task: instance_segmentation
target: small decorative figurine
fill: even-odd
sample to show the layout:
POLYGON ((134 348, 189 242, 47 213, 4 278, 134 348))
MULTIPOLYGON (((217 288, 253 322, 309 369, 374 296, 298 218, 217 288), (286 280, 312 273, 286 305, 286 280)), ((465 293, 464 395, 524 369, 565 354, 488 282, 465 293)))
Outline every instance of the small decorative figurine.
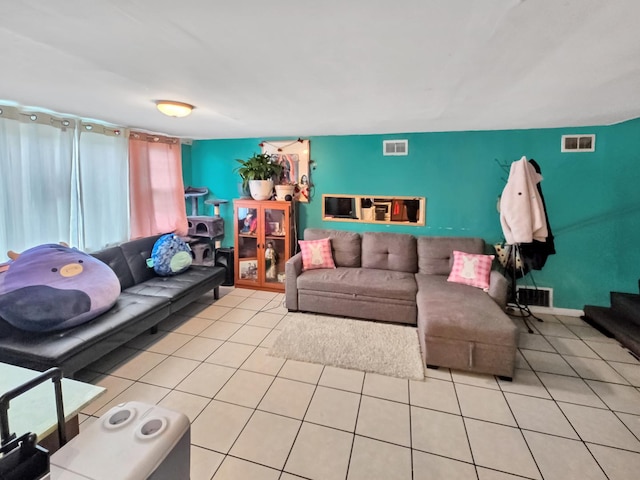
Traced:
POLYGON ((265 263, 266 271, 265 275, 267 280, 277 280, 277 266, 278 256, 276 251, 273 246, 273 242, 267 242, 265 252, 265 263))
POLYGON ((243 233, 255 234, 256 233, 257 225, 257 219, 253 213, 248 213, 245 218, 243 223, 243 227, 241 231, 243 233))

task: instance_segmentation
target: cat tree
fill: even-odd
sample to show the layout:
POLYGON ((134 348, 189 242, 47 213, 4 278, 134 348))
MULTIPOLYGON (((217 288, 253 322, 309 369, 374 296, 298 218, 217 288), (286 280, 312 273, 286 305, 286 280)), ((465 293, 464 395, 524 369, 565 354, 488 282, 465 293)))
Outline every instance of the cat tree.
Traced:
POLYGON ((198 215, 198 199, 206 196, 209 192, 208 188, 204 187, 187 187, 185 190, 185 199, 191 203, 191 215, 187 215, 188 225, 188 242, 195 257, 193 263, 199 265, 213 265, 215 261, 214 257, 215 249, 220 246, 220 241, 224 234, 224 222, 219 213, 219 205, 227 202, 227 200, 205 200, 204 203, 214 205, 214 216, 198 215))

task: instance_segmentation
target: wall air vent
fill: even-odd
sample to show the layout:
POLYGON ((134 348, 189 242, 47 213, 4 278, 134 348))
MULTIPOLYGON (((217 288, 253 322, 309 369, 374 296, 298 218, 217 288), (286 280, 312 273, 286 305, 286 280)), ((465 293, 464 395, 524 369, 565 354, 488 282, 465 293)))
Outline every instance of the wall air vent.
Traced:
POLYGON ((551 308, 553 305, 553 289, 549 288, 541 288, 543 287, 534 288, 523 286, 517 286, 516 292, 517 296, 517 300, 520 305, 533 306, 547 307, 551 308))
POLYGON ((561 141, 561 152, 595 152, 595 134, 583 134, 581 135, 563 135, 561 141))
POLYGON ((383 140, 383 156, 404 156, 408 155, 408 140, 383 140))

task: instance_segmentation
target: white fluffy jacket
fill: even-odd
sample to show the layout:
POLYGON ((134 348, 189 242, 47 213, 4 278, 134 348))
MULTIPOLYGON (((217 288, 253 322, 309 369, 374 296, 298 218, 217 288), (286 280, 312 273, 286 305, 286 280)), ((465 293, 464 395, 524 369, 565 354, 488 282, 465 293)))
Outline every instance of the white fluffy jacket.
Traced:
POLYGON ((521 159, 512 163, 508 180, 501 197, 500 204, 500 220, 507 244, 531 243, 534 239, 544 242, 548 235, 544 207, 536 186, 543 179, 523 155, 521 159))

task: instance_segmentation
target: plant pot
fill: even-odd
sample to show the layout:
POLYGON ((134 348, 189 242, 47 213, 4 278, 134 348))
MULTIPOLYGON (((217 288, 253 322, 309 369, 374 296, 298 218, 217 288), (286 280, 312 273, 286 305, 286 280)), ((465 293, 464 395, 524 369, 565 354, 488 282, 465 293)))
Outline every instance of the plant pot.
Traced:
POLYGON ((250 180, 249 185, 251 196, 254 200, 268 200, 271 198, 273 189, 273 180, 250 180))
POLYGON ((290 195, 292 200, 294 197, 295 189, 295 185, 275 185, 276 196, 276 200, 285 201, 287 195, 290 195))
POLYGON ((241 198, 246 199, 251 198, 251 195, 250 190, 248 184, 245 188, 243 185, 243 182, 240 182, 236 185, 238 185, 238 193, 240 197, 241 198))

